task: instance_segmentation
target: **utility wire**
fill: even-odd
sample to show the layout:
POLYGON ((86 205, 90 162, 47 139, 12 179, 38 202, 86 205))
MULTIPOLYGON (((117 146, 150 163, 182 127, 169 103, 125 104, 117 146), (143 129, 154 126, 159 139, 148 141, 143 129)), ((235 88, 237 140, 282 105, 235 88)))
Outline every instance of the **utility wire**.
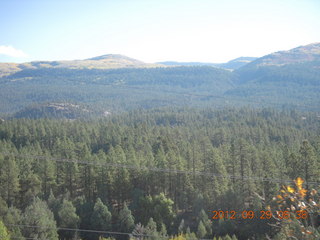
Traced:
MULTIPOLYGON (((121 232, 111 231, 104 231, 88 229, 84 229, 78 228, 80 229, 72 228, 64 228, 58 227, 56 228, 52 227, 38 226, 34 225, 14 224, 5 224, 5 226, 11 226, 27 228, 32 228, 49 229, 53 229, 59 231, 59 230, 68 231, 82 232, 97 233, 103 234, 118 235, 127 235, 130 237, 143 237, 160 238, 167 239, 170 237, 168 236, 159 236, 143 234, 138 234, 121 232)), ((190 239, 193 240, 211 240, 209 239, 200 239, 196 238, 198 239, 190 239)), ((35 238, 25 238, 28 239, 37 239, 35 238)), ((18 237, 16 238, 20 238, 22 237, 18 237)))
MULTIPOLYGON (((223 175, 210 172, 190 171, 171 169, 160 168, 154 167, 142 167, 138 166, 121 164, 113 163, 108 163, 92 162, 80 160, 70 159, 65 159, 49 157, 45 156, 33 155, 17 154, 5 152, 0 152, 4 156, 24 157, 29 158, 41 160, 47 160, 65 163, 72 163, 88 165, 97 166, 107 167, 120 168, 143 171, 163 172, 170 173, 185 174, 205 176, 210 177, 225 178, 238 180, 243 181, 249 181, 266 182, 283 183, 290 184, 295 182, 293 180, 289 180, 273 178, 257 177, 250 176, 250 177, 245 176, 227 175, 223 175)), ((318 185, 318 182, 308 181, 310 182, 305 182, 311 185, 318 185)))

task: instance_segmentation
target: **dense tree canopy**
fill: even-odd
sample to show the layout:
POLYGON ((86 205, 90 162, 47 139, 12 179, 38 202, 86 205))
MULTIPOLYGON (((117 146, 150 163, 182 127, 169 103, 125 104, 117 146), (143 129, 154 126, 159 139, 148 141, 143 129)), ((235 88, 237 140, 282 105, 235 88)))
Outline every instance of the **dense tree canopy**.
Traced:
POLYGON ((279 229, 270 227, 275 223, 273 219, 258 220, 246 219, 214 219, 212 211, 217 210, 241 212, 245 210, 258 212, 266 209, 283 185, 299 176, 305 180, 305 187, 310 191, 315 188, 319 188, 320 156, 320 135, 319 118, 316 113, 289 111, 276 111, 271 109, 255 110, 244 108, 237 110, 233 109, 215 110, 170 109, 138 110, 109 117, 105 119, 85 121, 52 120, 48 119, 12 119, 0 123, 0 218, 5 224, 38 226, 33 228, 7 226, 14 237, 31 237, 53 239, 61 238, 70 239, 74 238, 91 239, 101 237, 128 237, 107 232, 135 233, 130 237, 138 239, 140 235, 154 234, 158 236, 169 236, 198 237, 230 239, 266 239, 267 235, 272 237, 279 233, 279 229), (100 234, 59 230, 56 228, 89 229, 100 231, 100 234))

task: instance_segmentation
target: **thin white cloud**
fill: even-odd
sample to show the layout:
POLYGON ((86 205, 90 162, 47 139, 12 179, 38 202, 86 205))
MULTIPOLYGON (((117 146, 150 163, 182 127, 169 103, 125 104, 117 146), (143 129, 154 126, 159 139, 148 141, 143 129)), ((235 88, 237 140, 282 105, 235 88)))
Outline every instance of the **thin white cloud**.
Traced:
POLYGON ((21 50, 15 48, 11 46, 0 45, 0 55, 4 55, 17 58, 22 58, 27 57, 27 54, 25 53, 21 50))

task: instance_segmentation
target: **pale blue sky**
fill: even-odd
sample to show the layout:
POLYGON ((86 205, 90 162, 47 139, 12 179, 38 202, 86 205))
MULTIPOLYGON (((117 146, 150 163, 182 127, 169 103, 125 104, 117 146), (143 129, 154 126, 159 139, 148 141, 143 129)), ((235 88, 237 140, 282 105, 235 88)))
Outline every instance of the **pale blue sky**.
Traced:
POLYGON ((314 0, 182 0, 86 0, 0 0, 0 62, 24 62, 34 60, 58 60, 83 59, 105 54, 116 53, 126 55, 147 62, 154 62, 167 60, 186 61, 223 62, 242 56, 262 56, 275 51, 284 50, 315 42, 320 42, 320 0, 314 0))

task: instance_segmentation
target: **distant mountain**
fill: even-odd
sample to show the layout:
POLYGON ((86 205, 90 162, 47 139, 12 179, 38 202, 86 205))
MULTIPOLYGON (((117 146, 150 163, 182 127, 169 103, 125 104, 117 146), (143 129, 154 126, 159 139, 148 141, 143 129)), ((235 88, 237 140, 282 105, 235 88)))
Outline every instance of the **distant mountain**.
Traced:
POLYGON ((165 61, 163 62, 159 62, 157 63, 162 65, 169 66, 217 66, 217 64, 215 63, 199 62, 186 62, 170 61, 165 61))
POLYGON ((264 82, 274 81, 279 82, 294 82, 303 84, 314 83, 320 83, 320 43, 315 43, 304 46, 302 46, 286 51, 281 51, 264 56, 253 61, 238 69, 236 72, 239 76, 239 82, 245 82, 255 81, 264 82))
POLYGON ((225 63, 218 63, 198 62, 182 62, 172 61, 158 62, 158 64, 169 66, 207 66, 218 67, 226 69, 233 70, 237 69, 249 63, 258 58, 252 57, 241 57, 237 58, 225 63))
POLYGON ((256 66, 279 66, 304 63, 312 62, 316 62, 320 61, 320 43, 313 43, 308 45, 298 47, 287 51, 281 51, 270 54, 255 60, 255 61, 251 62, 251 64, 247 66, 249 67, 256 66))
POLYGON ((316 43, 303 46, 301 46, 288 51, 282 51, 270 54, 256 60, 234 71, 234 80, 235 88, 227 91, 224 96, 234 96, 248 98, 262 98, 264 102, 269 101, 276 101, 280 106, 283 102, 292 103, 303 106, 307 109, 312 106, 317 109, 316 105, 320 106, 320 43, 316 43))
POLYGON ((22 70, 29 69, 44 69, 53 68, 57 69, 57 68, 80 69, 106 69, 129 68, 142 68, 163 67, 162 65, 145 63, 141 61, 122 55, 116 54, 107 54, 109 55, 104 55, 83 60, 59 61, 36 61, 25 63, 20 64, 14 63, 0 63, 0 77, 9 75, 22 70))
POLYGON ((147 64, 135 59, 120 55, 110 54, 83 60, 67 61, 42 61, 20 64, 0 63, 0 114, 4 116, 18 112, 14 117, 35 116, 59 116, 66 118, 73 118, 73 116, 82 116, 85 112, 74 106, 85 106, 100 113, 108 111, 114 113, 131 109, 171 106, 200 107, 214 106, 218 107, 229 106, 233 107, 248 105, 259 107, 294 108, 320 111, 320 43, 315 43, 285 51, 270 54, 258 59, 247 57, 243 57, 232 60, 227 63, 204 66, 211 63, 200 63, 194 62, 186 63, 182 66, 175 66, 176 62, 170 62, 165 65, 157 64, 147 64), (45 105, 48 103, 62 103, 71 105, 45 105))
POLYGON ((219 67, 227 69, 231 69, 233 70, 238 69, 257 59, 256 57, 241 57, 234 59, 226 63, 224 63, 218 64, 219 67))

